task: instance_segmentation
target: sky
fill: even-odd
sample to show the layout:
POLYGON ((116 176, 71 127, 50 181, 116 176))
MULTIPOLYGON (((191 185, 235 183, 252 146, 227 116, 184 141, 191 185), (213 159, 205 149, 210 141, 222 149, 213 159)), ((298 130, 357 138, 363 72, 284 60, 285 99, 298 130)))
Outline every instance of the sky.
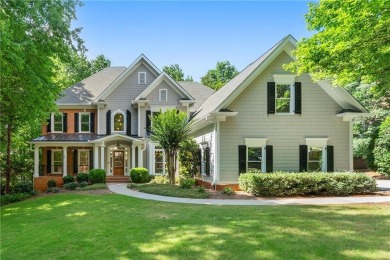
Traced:
POLYGON ((206 74, 209 69, 215 68, 217 61, 228 61, 240 71, 259 57, 285 36, 290 34, 298 40, 304 37, 309 37, 312 33, 307 30, 304 16, 308 11, 308 1, 167 1, 84 1, 84 5, 76 10, 77 21, 72 24, 77 28, 82 27, 81 37, 85 42, 88 58, 92 59, 102 53, 112 62, 111 66, 129 66, 139 55, 144 54, 160 69, 165 65, 178 64, 182 68, 185 76, 190 75, 196 81, 206 74))

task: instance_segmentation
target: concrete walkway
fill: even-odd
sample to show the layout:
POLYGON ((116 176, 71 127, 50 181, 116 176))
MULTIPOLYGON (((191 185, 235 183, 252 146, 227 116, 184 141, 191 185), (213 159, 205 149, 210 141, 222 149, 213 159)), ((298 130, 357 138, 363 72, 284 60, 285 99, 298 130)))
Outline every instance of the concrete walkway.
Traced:
POLYGON ((170 197, 143 193, 126 188, 127 183, 112 183, 108 185, 109 190, 115 193, 124 195, 143 199, 167 202, 196 204, 211 205, 319 205, 342 204, 365 203, 369 203, 390 202, 390 196, 374 196, 352 197, 337 197, 315 198, 291 198, 269 199, 247 200, 211 199, 194 199, 170 197))
POLYGON ((377 186, 380 189, 378 190, 385 191, 390 190, 390 180, 376 180, 377 186))

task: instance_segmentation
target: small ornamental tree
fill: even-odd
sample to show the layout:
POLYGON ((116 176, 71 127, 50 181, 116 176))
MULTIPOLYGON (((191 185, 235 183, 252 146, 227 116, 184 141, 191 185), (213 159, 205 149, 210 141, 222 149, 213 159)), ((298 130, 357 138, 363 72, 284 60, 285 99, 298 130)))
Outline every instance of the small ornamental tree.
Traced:
POLYGON ((190 176, 193 177, 197 174, 198 170, 197 167, 198 167, 200 163, 199 152, 199 147, 197 143, 193 140, 190 139, 180 144, 180 148, 179 155, 180 169, 180 173, 186 176, 190 176))
POLYGON ((174 109, 170 109, 162 113, 150 117, 152 123, 151 132, 151 140, 159 143, 164 150, 165 150, 168 173, 170 184, 175 184, 175 176, 178 153, 179 147, 180 149, 180 144, 189 138, 190 129, 190 125, 188 122, 186 113, 178 111, 174 109))

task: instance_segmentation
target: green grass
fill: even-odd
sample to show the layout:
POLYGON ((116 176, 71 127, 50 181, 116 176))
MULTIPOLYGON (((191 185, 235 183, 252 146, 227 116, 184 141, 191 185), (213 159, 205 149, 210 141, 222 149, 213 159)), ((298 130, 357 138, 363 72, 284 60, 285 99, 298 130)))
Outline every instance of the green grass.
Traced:
POLYGON ((96 183, 96 184, 85 186, 87 187, 78 187, 77 190, 83 191, 92 190, 107 189, 107 184, 100 183, 96 183))
POLYGON ((53 196, 36 198, 1 207, 1 260, 14 259, 257 259, 261 258, 278 259, 388 259, 390 252, 389 236, 390 232, 390 207, 382 205, 324 206, 219 206, 180 204, 143 200, 114 194, 102 195, 59 194, 53 196))
POLYGON ((191 189, 186 189, 182 188, 179 186, 167 184, 129 184, 128 187, 132 186, 136 188, 138 191, 146 193, 160 195, 173 197, 190 198, 201 199, 208 198, 209 194, 206 192, 200 192, 197 188, 191 189))

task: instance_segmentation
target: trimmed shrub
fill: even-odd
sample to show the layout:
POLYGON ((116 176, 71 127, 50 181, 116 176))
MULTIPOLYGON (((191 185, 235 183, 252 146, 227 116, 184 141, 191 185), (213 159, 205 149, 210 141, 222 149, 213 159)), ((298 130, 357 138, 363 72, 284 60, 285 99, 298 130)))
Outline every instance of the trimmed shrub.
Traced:
POLYGON ((21 201, 30 197, 33 196, 31 193, 16 193, 14 194, 10 194, 2 195, 0 198, 0 204, 1 206, 12 203, 21 201))
POLYGON ((68 186, 70 190, 75 190, 78 186, 79 185, 75 182, 69 183, 69 186, 68 186))
POLYGON ((371 193, 377 190, 375 180, 368 176, 362 173, 322 173, 318 172, 298 173, 274 172, 276 173, 262 174, 255 174, 251 173, 241 174, 239 178, 239 183, 240 189, 256 196, 283 196, 306 195, 337 195, 360 194, 371 193))
POLYGON ((79 183, 79 187, 83 188, 84 187, 88 186, 88 182, 84 181, 83 181, 79 183))
POLYGON ((106 174, 105 170, 101 169, 91 169, 89 173, 89 182, 90 180, 91 184, 100 183, 105 183, 106 181, 106 174))
POLYGON ((203 193, 207 192, 206 191, 205 187, 203 185, 198 187, 198 192, 203 193))
POLYGON ((195 179, 191 178, 181 177, 179 181, 180 188, 181 187, 185 189, 189 189, 193 186, 195 185, 195 179))
POLYGON ((89 178, 88 174, 86 173, 78 173, 76 177, 77 182, 81 183, 82 182, 88 182, 89 178))
POLYGON ((220 192, 225 195, 230 195, 234 194, 234 191, 232 187, 226 187, 220 192))
POLYGON ((66 183, 62 186, 64 187, 62 188, 69 189, 69 184, 71 183, 66 183))
POLYGON ((373 151, 375 158, 375 163, 377 166, 377 168, 380 173, 390 177, 390 117, 387 117, 386 119, 381 125, 379 129, 379 134, 377 139, 376 139, 374 151, 373 151))
POLYGON ((157 184, 169 184, 169 180, 167 175, 156 175, 153 180, 152 179, 150 183, 157 184))
POLYGON ((64 184, 74 182, 74 177, 69 175, 63 177, 64 184))
POLYGON ((51 180, 48 180, 47 184, 48 188, 56 187, 57 185, 56 181, 53 179, 49 179, 51 180))
POLYGON ((138 183, 146 183, 149 181, 149 177, 148 170, 145 168, 133 168, 132 170, 131 168, 130 174, 131 182, 138 183))
POLYGON ((33 193, 33 184, 31 182, 25 181, 19 181, 14 187, 14 193, 33 193))

